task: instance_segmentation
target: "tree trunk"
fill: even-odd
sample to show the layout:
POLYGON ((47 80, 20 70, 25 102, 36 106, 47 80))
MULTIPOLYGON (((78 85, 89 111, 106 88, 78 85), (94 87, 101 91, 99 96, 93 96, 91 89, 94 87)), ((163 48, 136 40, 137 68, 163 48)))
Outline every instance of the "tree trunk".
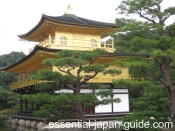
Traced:
POLYGON ((169 64, 167 62, 164 62, 163 66, 162 64, 162 67, 164 74, 166 86, 167 87, 168 103, 171 115, 171 120, 173 124, 173 131, 175 131, 175 104, 174 91, 171 80, 170 73, 169 64))
POLYGON ((82 122, 86 122, 85 115, 84 117, 84 112, 82 108, 81 104, 78 103, 75 105, 78 117, 82 122))
MULTIPOLYGON (((86 118, 85 118, 83 109, 82 108, 81 104, 78 103, 74 106, 76 107, 76 110, 79 120, 81 120, 82 124, 83 127, 83 122, 86 122, 86 118)), ((83 128, 82 126, 82 131, 87 131, 88 129, 87 128, 83 128)))
POLYGON ((171 120, 173 124, 173 131, 175 131, 175 103, 174 94, 174 90, 172 89, 170 90, 168 90, 168 102, 171 115, 171 120))
MULTIPOLYGON (((83 109, 81 103, 77 103, 76 102, 75 107, 79 120, 81 120, 82 124, 84 122, 86 122, 86 120, 83 109)), ((80 86, 77 86, 75 91, 74 92, 75 96, 81 95, 80 94, 80 88, 81 90, 80 86)), ((84 131, 86 131, 86 129, 84 128, 81 129, 84 131)))

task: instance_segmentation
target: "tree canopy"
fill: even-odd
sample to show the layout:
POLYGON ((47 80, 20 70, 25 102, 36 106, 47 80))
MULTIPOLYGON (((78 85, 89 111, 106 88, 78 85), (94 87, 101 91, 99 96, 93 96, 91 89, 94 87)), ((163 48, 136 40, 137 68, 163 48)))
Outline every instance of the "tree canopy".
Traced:
MULTIPOLYGON (((17 98, 18 95, 14 95, 14 93, 10 91, 9 90, 9 84, 15 81, 16 79, 16 74, 8 73, 9 72, 4 72, 0 71, 0 98, 1 104, 0 109, 4 109, 9 108, 16 105, 15 100, 19 99, 17 98)), ((9 54, 7 54, 0 56, 0 68, 4 67, 9 66, 15 63, 21 59, 25 56, 25 54, 21 52, 12 52, 9 54)))
MULTIPOLYGON (((166 106, 167 112, 170 110, 171 118, 175 126, 175 111, 174 88, 174 81, 175 75, 174 77, 175 47, 175 23, 168 25, 165 24, 166 20, 175 14, 175 7, 169 7, 165 9, 162 8, 161 4, 164 0, 123 0, 119 6, 118 5, 117 11, 122 14, 128 16, 132 14, 137 15, 141 18, 139 19, 125 19, 127 18, 116 19, 116 22, 119 28, 118 33, 113 36, 116 40, 116 45, 123 50, 120 51, 141 54, 145 54, 150 57, 144 58, 139 57, 130 59, 129 58, 128 62, 123 63, 123 65, 128 66, 130 70, 133 77, 144 77, 144 79, 161 87, 163 86, 166 90, 163 91, 167 92, 167 102, 169 106, 169 110, 166 106)), ((151 94, 155 90, 151 89, 153 90, 149 90, 151 94)), ((161 96, 156 96, 160 99, 161 99, 161 96)), ((138 100, 143 101, 143 98, 138 100)), ((143 109, 144 113, 147 111, 143 109)), ((140 108, 144 107, 143 104, 140 108)), ((156 115, 153 112, 152 115, 156 115)), ((144 117, 149 116, 148 114, 144 117)), ((145 92, 143 97, 145 97, 145 92)), ((156 104, 157 108, 159 106, 156 104)))

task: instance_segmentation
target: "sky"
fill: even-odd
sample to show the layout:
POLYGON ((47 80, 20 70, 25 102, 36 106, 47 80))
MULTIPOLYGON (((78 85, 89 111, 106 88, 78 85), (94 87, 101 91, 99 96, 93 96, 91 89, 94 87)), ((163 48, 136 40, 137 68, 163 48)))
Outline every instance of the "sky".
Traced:
MULTIPOLYGON (((34 27, 39 21, 42 15, 43 14, 51 16, 60 16, 64 14, 67 9, 68 4, 69 4, 73 7, 73 11, 75 15, 81 17, 89 19, 94 20, 105 22, 115 23, 115 18, 118 18, 123 17, 119 14, 117 14, 116 10, 115 10, 122 0, 2 0, 0 3, 0 55, 7 54, 13 51, 22 52, 26 54, 28 54, 30 48, 34 47, 37 43, 29 42, 25 41, 21 41, 17 35, 25 34, 26 33, 34 27)), ((161 4, 164 6, 175 6, 175 0, 163 0, 165 1, 161 4)), ((131 16, 134 17, 136 16, 131 16)))

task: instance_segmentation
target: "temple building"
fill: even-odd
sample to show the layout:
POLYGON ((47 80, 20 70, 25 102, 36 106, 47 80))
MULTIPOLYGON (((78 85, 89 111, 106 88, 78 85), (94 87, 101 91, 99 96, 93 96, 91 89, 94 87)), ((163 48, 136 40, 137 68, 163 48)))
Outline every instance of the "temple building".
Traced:
MULTIPOLYGON (((100 49, 105 49, 109 54, 101 57, 96 60, 102 63, 106 63, 117 60, 123 60, 128 56, 126 55, 117 54, 114 47, 114 42, 112 39, 106 41, 102 39, 106 37, 111 33, 117 32, 117 27, 115 23, 110 23, 100 22, 76 16, 69 9, 64 15, 60 16, 48 16, 43 14, 38 24, 33 28, 25 34, 19 35, 20 39, 25 41, 38 42, 38 44, 33 48, 29 50, 29 54, 22 59, 15 63, 0 70, 7 72, 18 73, 17 81, 10 84, 10 89, 11 91, 23 94, 34 91, 35 89, 35 84, 39 83, 44 81, 33 80, 28 77, 31 74, 35 74, 41 69, 49 69, 55 71, 57 70, 56 67, 49 67, 43 64, 42 61, 47 58, 56 58, 56 52, 63 50, 77 50, 81 51, 92 50, 99 48, 100 49)), ((118 103, 113 103, 106 105, 101 105, 94 107, 92 116, 96 115, 105 116, 113 116, 114 118, 118 115, 128 114, 130 112, 129 105, 129 94, 127 89, 122 88, 120 89, 113 89, 114 98, 120 98, 122 102, 118 103)), ((120 67, 121 73, 120 75, 113 75, 115 76, 99 74, 93 79, 89 82, 98 83, 102 83, 106 85, 106 87, 110 88, 113 86, 112 81, 116 79, 131 79, 128 68, 120 67)), ((90 91, 87 89, 82 89, 81 93, 82 92, 87 93, 90 91)), ((22 110, 27 110, 27 105, 26 108, 21 107, 22 110)), ((110 68, 116 68, 114 65, 110 68)), ((69 92, 65 90, 61 92, 69 92)), ((62 91, 56 91, 58 93, 62 91)), ((85 115, 89 115, 88 113, 85 115)))

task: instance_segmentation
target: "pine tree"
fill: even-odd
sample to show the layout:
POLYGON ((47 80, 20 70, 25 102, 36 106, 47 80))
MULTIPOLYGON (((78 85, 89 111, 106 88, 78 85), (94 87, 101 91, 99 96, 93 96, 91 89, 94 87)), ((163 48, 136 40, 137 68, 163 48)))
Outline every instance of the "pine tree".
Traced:
POLYGON ((97 59, 102 56, 107 54, 107 51, 97 49, 92 51, 78 51, 64 50, 57 53, 57 58, 44 59, 43 63, 48 66, 55 67, 55 71, 49 70, 40 70, 37 74, 33 76, 33 79, 47 80, 47 82, 38 85, 40 93, 32 95, 26 95, 22 97, 31 101, 36 102, 40 105, 40 109, 37 113, 44 116, 49 116, 51 112, 52 116, 60 116, 60 118, 65 118, 67 114, 72 115, 76 113, 80 121, 84 122, 86 121, 85 114, 83 108, 84 106, 89 107, 94 107, 101 104, 107 104, 111 102, 120 102, 120 99, 116 98, 117 99, 112 99, 113 93, 109 90, 105 90, 105 86, 100 83, 93 83, 89 81, 96 77, 100 73, 106 74, 117 75, 122 72, 119 70, 107 68, 111 65, 108 63, 100 63, 97 59), (82 88, 88 88, 93 91, 90 93, 84 94, 80 93, 82 88), (62 89, 68 89, 74 93, 55 93, 55 91, 59 91, 62 89), (93 92, 94 89, 101 89, 97 94, 93 92), (100 96, 104 99, 102 100, 97 99, 97 96, 100 96))
MULTIPOLYGON (((129 52, 141 54, 146 54, 150 57, 146 58, 140 58, 130 59, 127 65, 131 67, 131 71, 134 77, 143 77, 147 80, 153 82, 158 85, 164 86, 167 92, 168 103, 170 112, 170 116, 174 126, 175 124, 175 109, 174 88, 174 84, 173 86, 175 75, 174 77, 175 49, 175 23, 167 26, 165 23, 167 19, 174 15, 175 15, 175 7, 170 7, 162 10, 161 4, 164 0, 124 0, 117 9, 121 14, 128 15, 134 14, 139 16, 139 17, 144 19, 144 21, 140 21, 132 19, 126 19, 124 18, 120 19, 116 19, 116 23, 120 29, 118 34, 114 36, 117 40, 116 45, 126 50, 125 52, 129 52)), ((175 131, 175 125, 173 129, 175 131)))

